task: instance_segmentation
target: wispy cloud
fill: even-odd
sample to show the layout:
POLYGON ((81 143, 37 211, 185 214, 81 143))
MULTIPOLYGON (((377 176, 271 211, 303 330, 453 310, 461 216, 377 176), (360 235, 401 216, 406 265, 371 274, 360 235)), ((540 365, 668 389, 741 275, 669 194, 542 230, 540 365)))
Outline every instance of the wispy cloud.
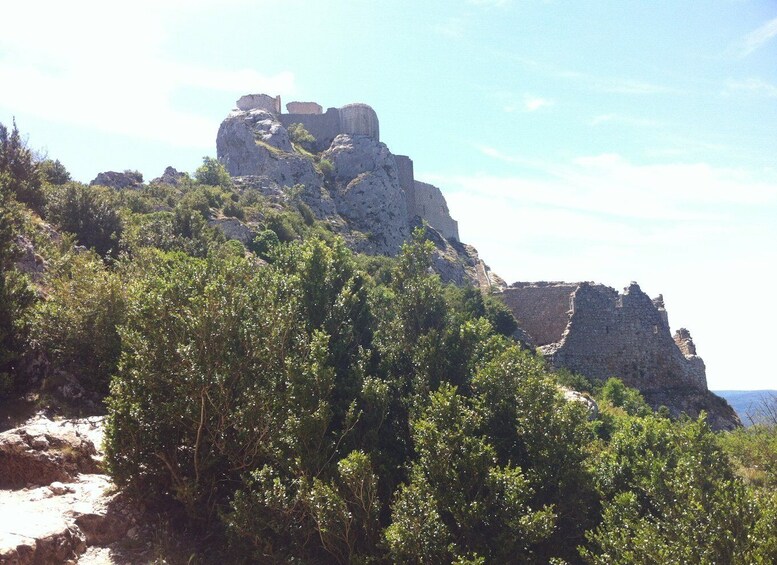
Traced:
POLYGON ((0 99, 1 106, 52 121, 69 123, 112 133, 165 142, 175 146, 211 148, 214 124, 205 116, 175 108, 174 98, 185 89, 197 89, 223 93, 261 92, 288 95, 295 91, 295 78, 291 71, 268 75, 244 68, 217 68, 173 60, 163 55, 163 45, 170 37, 172 24, 180 9, 205 9, 218 5, 214 0, 195 0, 191 3, 178 2, 159 3, 148 0, 109 6, 93 0, 75 0, 67 3, 53 3, 47 9, 47 18, 39 18, 33 3, 12 3, 5 12, 18 26, 9 25, 0 38, 0 84, 4 85, 0 99), (143 29, 143 41, 131 41, 115 34, 115 26, 105 23, 120 20, 126 29, 143 29), (36 34, 31 34, 21 22, 37 22, 36 34))
POLYGON ((732 80, 727 82, 726 87, 726 93, 730 94, 734 92, 742 92, 754 95, 768 97, 777 97, 777 86, 775 85, 756 78, 752 78, 744 81, 736 81, 732 80))
POLYGON ((451 17, 437 24, 434 28, 435 32, 440 35, 453 39, 459 39, 463 37, 465 32, 465 23, 463 19, 458 17, 451 17))
POLYGON ((512 0, 467 0, 468 4, 476 6, 489 7, 501 8, 506 6, 510 4, 512 0))
POLYGON ((533 112, 551 106, 555 103, 551 100, 543 97, 528 95, 524 95, 523 105, 526 111, 533 112))
POLYGON ((746 56, 761 48, 770 41, 777 36, 777 18, 768 21, 758 28, 746 35, 743 39, 740 47, 742 56, 746 56))
POLYGON ((612 113, 598 115, 590 120, 590 125, 595 126, 610 124, 623 125, 633 127, 657 127, 663 124, 656 120, 612 113))
POLYGON ((638 95, 650 95, 676 93, 678 89, 666 85, 637 79, 613 76, 602 76, 561 67, 535 59, 497 51, 496 55, 511 60, 528 69, 549 77, 574 82, 591 91, 606 93, 638 95))

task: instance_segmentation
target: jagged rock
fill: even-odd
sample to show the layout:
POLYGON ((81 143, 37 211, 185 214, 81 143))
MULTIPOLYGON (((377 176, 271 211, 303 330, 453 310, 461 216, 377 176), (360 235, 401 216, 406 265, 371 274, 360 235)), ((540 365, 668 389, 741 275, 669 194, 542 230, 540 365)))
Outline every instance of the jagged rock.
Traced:
POLYGON ((419 183, 420 206, 416 205, 416 184, 413 177, 412 160, 404 156, 395 158, 384 144, 379 142, 379 122, 375 111, 367 104, 350 104, 341 108, 329 108, 325 113, 317 103, 289 103, 289 114, 280 113, 279 97, 255 94, 242 97, 238 102, 238 109, 231 112, 220 126, 217 137, 217 155, 232 177, 238 190, 258 190, 272 200, 289 202, 287 187, 302 186, 300 197, 313 211, 318 219, 326 220, 335 232, 341 235, 352 249, 366 253, 395 255, 410 236, 418 206, 422 212, 419 216, 431 226, 430 237, 451 240, 440 243, 435 258, 435 268, 445 281, 474 284, 486 290, 493 284, 503 284, 478 257, 476 249, 458 244, 458 225, 450 216, 442 193, 431 185, 419 183), (295 153, 285 128, 297 123, 301 124, 316 138, 315 149, 334 166, 332 178, 324 178, 311 157, 295 153))
POLYGON ((4 487, 0 493, 0 563, 75 563, 89 546, 104 546, 125 538, 130 528, 139 529, 140 510, 116 489, 108 476, 99 473, 104 418, 96 417, 74 420, 52 421, 38 414, 21 427, 0 434, 0 478, 4 487), (12 489, 23 483, 34 487, 12 489))
POLYGON ((687 331, 680 331, 674 340, 670 334, 667 315, 662 296, 652 301, 634 282, 621 294, 607 286, 589 283, 515 283, 501 293, 501 297, 514 314, 519 324, 533 339, 552 366, 565 368, 600 382, 614 376, 640 391, 654 409, 664 404, 675 416, 683 412, 695 417, 703 410, 708 411, 710 424, 717 429, 728 429, 741 425, 735 413, 726 402, 708 391, 704 363, 695 353, 695 348, 687 331))
POLYGON ((418 181, 414 181, 414 207, 415 213, 421 217, 442 234, 447 239, 459 240, 458 223, 451 218, 446 201, 440 189, 433 185, 418 181))
POLYGON ((0 488, 17 488, 32 485, 47 485, 55 481, 66 482, 72 480, 80 473, 95 473, 99 467, 99 461, 93 435, 95 430, 101 423, 101 419, 97 418, 75 421, 53 422, 41 416, 34 419, 24 426, 3 432, 0 436, 0 488))
POLYGON ((595 400, 586 394, 564 387, 559 387, 566 401, 571 402, 577 402, 584 406, 588 414, 588 420, 594 420, 598 417, 599 411, 598 405, 595 400))
POLYGON ((98 173, 95 179, 90 182, 90 185, 97 185, 104 186, 116 189, 139 188, 143 183, 143 178, 142 174, 136 171, 125 171, 123 172, 109 171, 98 173))
POLYGON ((187 173, 179 172, 171 166, 167 166, 165 170, 161 176, 156 178, 151 181, 152 184, 165 184, 173 186, 178 186, 183 179, 187 177, 187 173))
POLYGON ((338 212, 352 223, 357 230, 368 232, 369 245, 375 253, 395 255, 410 235, 405 194, 399 183, 396 164, 386 145, 366 136, 352 136, 343 134, 337 136, 323 157, 333 163, 336 188, 335 203, 338 212))
POLYGON ((30 276, 31 279, 36 282, 40 281, 47 268, 47 264, 43 257, 38 254, 31 239, 26 235, 20 234, 15 237, 15 243, 19 253, 15 263, 16 268, 21 272, 30 276))
POLYGON ((217 218, 208 220, 209 225, 221 231, 228 240, 237 240, 244 244, 251 242, 257 236, 256 232, 237 218, 217 218))

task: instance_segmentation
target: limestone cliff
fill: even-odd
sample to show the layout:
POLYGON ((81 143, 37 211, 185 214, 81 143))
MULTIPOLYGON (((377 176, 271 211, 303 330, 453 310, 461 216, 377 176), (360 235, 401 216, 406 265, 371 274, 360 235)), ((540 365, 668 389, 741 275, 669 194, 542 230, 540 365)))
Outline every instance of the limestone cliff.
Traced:
POLYGON ((393 154, 379 138, 379 122, 375 111, 366 104, 350 104, 340 108, 323 109, 316 102, 291 102, 286 105, 289 113, 281 113, 280 98, 261 94, 241 96, 234 109, 221 124, 217 137, 217 156, 242 190, 259 190, 265 195, 280 199, 293 186, 301 187, 300 196, 318 218, 328 221, 354 250, 372 254, 396 255, 417 225, 426 225, 429 236, 436 245, 435 268, 445 282, 468 283, 490 291, 491 286, 504 284, 481 260, 473 247, 459 243, 457 222, 451 218, 444 196, 437 187, 415 180, 411 158, 393 154), (302 124, 316 140, 312 143, 313 155, 293 145, 287 129, 293 124, 302 124), (329 172, 324 164, 332 164, 329 172))
POLYGON ((520 325, 531 337, 551 365, 565 368, 600 381, 616 375, 628 385, 639 389, 652 406, 666 405, 675 416, 683 412, 695 417, 702 409, 708 413, 710 422, 716 429, 730 429, 740 424, 732 409, 707 389, 705 369, 687 330, 682 329, 672 338, 662 296, 652 301, 634 282, 621 293, 605 285, 585 283, 516 283, 503 291, 502 298, 513 312, 520 325))

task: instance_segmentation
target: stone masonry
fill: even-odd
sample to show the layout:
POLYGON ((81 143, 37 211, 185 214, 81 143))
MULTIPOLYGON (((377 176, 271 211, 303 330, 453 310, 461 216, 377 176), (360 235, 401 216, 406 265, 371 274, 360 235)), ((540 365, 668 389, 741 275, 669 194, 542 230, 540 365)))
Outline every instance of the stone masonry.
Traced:
POLYGON ((694 417, 702 410, 708 411, 713 427, 728 429, 738 424, 738 420, 728 405, 717 401, 707 388, 704 362, 696 354, 696 349, 687 330, 682 329, 672 338, 662 297, 652 300, 633 282, 621 293, 603 285, 590 283, 516 283, 503 291, 502 298, 514 314, 521 328, 530 335, 552 367, 567 369, 598 381, 616 376, 629 386, 639 389, 654 408, 664 403, 674 415, 684 411, 694 417))

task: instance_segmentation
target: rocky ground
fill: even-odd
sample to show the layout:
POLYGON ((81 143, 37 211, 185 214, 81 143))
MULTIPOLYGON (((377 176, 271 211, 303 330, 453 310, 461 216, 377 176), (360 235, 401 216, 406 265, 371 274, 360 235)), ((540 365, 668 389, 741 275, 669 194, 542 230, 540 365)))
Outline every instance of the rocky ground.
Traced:
POLYGON ((102 472, 102 417, 55 421, 38 414, 19 427, 0 433, 0 564, 52 564, 56 563, 103 564, 147 563, 155 561, 148 531, 143 525, 140 511, 117 490, 108 476, 102 472))

